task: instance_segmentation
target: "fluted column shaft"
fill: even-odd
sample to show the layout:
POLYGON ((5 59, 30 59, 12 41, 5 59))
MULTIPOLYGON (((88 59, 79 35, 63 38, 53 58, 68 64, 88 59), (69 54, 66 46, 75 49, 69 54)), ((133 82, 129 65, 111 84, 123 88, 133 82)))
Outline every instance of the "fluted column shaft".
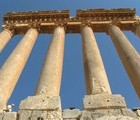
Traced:
POLYGON ((35 95, 40 95, 44 94, 50 96, 59 96, 61 80, 62 75, 63 59, 64 54, 65 32, 63 27, 56 27, 52 36, 52 39, 47 52, 46 59, 45 59, 43 67, 38 84, 35 95))
POLYGON ((11 95, 21 73, 24 67, 29 56, 35 42, 38 34, 37 30, 33 28, 30 28, 27 32, 23 38, 16 47, 12 53, 4 64, 1 69, 0 76, 0 109, 4 109, 2 108, 5 107, 11 95))
POLYGON ((105 70, 100 53, 95 37, 91 28, 87 26, 83 27, 82 26, 81 32, 82 36, 83 50, 83 57, 85 73, 86 84, 87 94, 96 94, 107 93, 111 94, 110 86, 109 85, 107 76, 105 70))
POLYGON ((8 29, 4 29, 0 34, 0 54, 1 52, 6 45, 9 41, 13 35, 12 32, 11 33, 8 29))
POLYGON ((139 24, 136 28, 135 34, 140 38, 140 26, 139 24))
POLYGON ((119 28, 120 27, 115 26, 111 26, 108 31, 109 34, 114 44, 121 59, 128 74, 135 89, 135 90, 139 97, 140 97, 140 56, 133 46, 131 44, 123 33, 119 28))

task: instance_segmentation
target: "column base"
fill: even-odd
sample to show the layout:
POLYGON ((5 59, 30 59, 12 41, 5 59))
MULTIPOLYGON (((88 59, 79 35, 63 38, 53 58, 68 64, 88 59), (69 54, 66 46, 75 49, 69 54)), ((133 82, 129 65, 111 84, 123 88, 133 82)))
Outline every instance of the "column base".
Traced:
POLYGON ((126 108, 126 104, 124 98, 120 95, 114 95, 102 94, 99 94, 95 95, 86 95, 83 100, 84 108, 84 110, 91 110, 106 109, 113 109, 126 108))
POLYGON ((138 117, 131 109, 127 109, 126 105, 125 100, 121 95, 116 95, 102 94, 98 94, 96 95, 86 95, 83 100, 84 104, 84 111, 83 109, 82 114, 80 120, 88 119, 95 120, 95 119, 98 120, 114 120, 118 119, 123 120, 125 119, 130 120, 137 120, 137 116, 138 117))
POLYGON ((29 97, 26 99, 21 101, 21 102, 19 110, 19 120, 28 120, 26 119, 35 120, 62 120, 62 114, 61 105, 61 101, 59 96, 50 97, 45 95, 39 95, 37 96, 29 97))

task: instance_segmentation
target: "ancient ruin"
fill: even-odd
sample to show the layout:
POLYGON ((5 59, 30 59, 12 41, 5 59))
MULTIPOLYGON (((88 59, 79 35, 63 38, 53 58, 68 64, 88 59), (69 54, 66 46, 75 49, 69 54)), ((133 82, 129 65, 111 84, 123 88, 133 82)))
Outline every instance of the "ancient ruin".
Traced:
POLYGON ((136 10, 127 8, 125 9, 96 9, 78 10, 75 17, 70 16, 69 10, 55 11, 47 11, 25 12, 13 12, 5 14, 3 18, 2 32, 0 34, 0 53, 12 37, 17 34, 24 34, 24 36, 15 48, 12 53, 4 64, 1 68, 0 73, 0 120, 132 120, 136 120, 140 119, 140 110, 133 111, 127 108, 125 100, 121 95, 117 94, 112 94, 105 69, 95 37, 93 32, 104 32, 108 34, 111 38, 123 64, 125 69, 128 74, 137 94, 140 99, 140 58, 139 54, 131 44, 127 38, 122 31, 131 31, 135 33, 140 38, 140 18, 136 14, 136 10), (64 50, 65 38, 65 34, 71 33, 77 33, 81 34, 82 38, 83 52, 83 61, 85 71, 86 89, 86 93, 87 93, 83 99, 83 111, 76 109, 71 109, 61 110, 61 101, 59 93, 60 91, 62 73, 64 50), (31 96, 24 100, 22 100, 17 113, 10 111, 10 107, 7 109, 7 103, 21 74, 24 67, 29 56, 36 41, 37 37, 41 33, 47 34, 52 34, 51 42, 49 46, 40 77, 36 91, 34 96, 31 96))

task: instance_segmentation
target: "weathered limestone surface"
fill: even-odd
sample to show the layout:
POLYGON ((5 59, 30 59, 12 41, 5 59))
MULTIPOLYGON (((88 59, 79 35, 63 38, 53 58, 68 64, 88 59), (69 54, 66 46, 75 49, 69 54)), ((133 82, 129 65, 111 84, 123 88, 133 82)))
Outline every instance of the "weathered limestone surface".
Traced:
POLYGON ((140 117, 140 109, 138 110, 136 111, 138 112, 136 112, 139 117, 140 117))
POLYGON ((4 112, 0 112, 0 120, 3 120, 4 116, 4 112))
POLYGON ((32 111, 30 110, 21 110, 18 112, 19 116, 19 120, 28 120, 30 118, 32 111))
POLYGON ((128 109, 124 108, 126 109, 121 109, 122 115, 127 116, 134 118, 138 117, 137 116, 131 109, 128 109))
MULTIPOLYGON (((30 26, 37 27, 38 31, 34 28, 29 29, 24 37, 7 60, 3 66, 0 71, 0 120, 136 120, 140 119, 140 111, 138 107, 132 110, 126 108, 126 104, 124 98, 120 95, 112 95, 103 63, 100 53, 93 31, 100 32, 106 32, 106 26, 117 17, 119 20, 119 27, 124 30, 130 30, 136 21, 135 10, 126 9, 110 10, 106 10, 100 9, 98 10, 85 10, 87 11, 78 10, 76 17, 69 17, 69 11, 51 11, 52 15, 51 16, 49 11, 36 12, 12 13, 8 14, 4 17, 4 21, 3 28, 7 28, 10 22, 14 20, 16 22, 14 24, 15 34, 19 34, 24 33, 30 26), (65 31, 62 25, 63 19, 66 26, 66 33, 79 33, 80 27, 83 41, 83 55, 87 88, 87 94, 84 99, 84 107, 82 111, 78 109, 72 109, 61 110, 61 101, 59 96, 61 80, 63 63, 65 36, 65 31), (37 37, 38 33, 52 33, 54 28, 54 31, 50 45, 46 57, 35 96, 29 97, 21 102, 20 107, 18 113, 14 112, 8 112, 8 109, 4 109, 11 95, 13 90, 24 67, 32 49, 37 37), (33 24, 27 24, 28 19, 32 18, 33 24), (89 18, 91 22, 87 21, 83 23, 83 19, 89 18), (56 27, 56 21, 60 22, 61 26, 56 27), (97 14, 100 14, 96 17, 90 17, 97 14), (46 14, 45 17, 48 18, 44 20, 44 14, 46 14), (26 14, 30 14, 27 18, 26 14), (50 22, 50 15, 52 20, 50 22), (90 25, 91 27, 87 26, 90 25)), ((129 42, 120 29, 116 26, 111 26, 108 30, 109 35, 110 35, 126 69, 139 96, 140 96, 140 56, 134 48, 129 42)), ((0 34, 0 53, 6 45, 12 36, 12 32, 6 29, 0 34)), ((136 33, 140 38, 140 24, 136 29, 136 33)), ((12 109, 10 107, 9 111, 12 109)))
POLYGON ((36 111, 32 111, 32 113, 29 118, 32 120, 41 119, 41 117, 42 111, 38 111, 34 110, 36 111))
POLYGON ((4 109, 5 105, 6 107, 7 101, 8 101, 17 82, 24 67, 29 56, 35 42, 38 34, 37 30, 33 28, 32 28, 28 30, 28 31, 23 38, 19 43, 7 60, 2 67, 0 73, 0 110, 4 109))
POLYGON ((3 30, 0 34, 0 54, 1 52, 6 45, 9 41, 13 35, 8 29, 3 30))
POLYGON ((110 95, 106 94, 108 95, 104 94, 102 95, 98 94, 100 95, 87 95, 85 96, 83 101, 84 103, 84 109, 89 110, 104 109, 108 109, 113 108, 111 109, 121 108, 125 108, 126 106, 126 104, 124 98, 120 95, 110 95))
POLYGON ((125 108, 126 109, 122 108, 123 109, 109 109, 91 110, 85 110, 81 111, 77 109, 66 109, 62 111, 54 110, 48 110, 50 111, 43 110, 39 109, 41 110, 20 110, 18 113, 18 114, 15 112, 0 112, 0 120, 139 120, 140 116, 140 115, 136 113, 138 112, 140 111, 138 109, 135 114, 132 110, 125 108), (62 118, 62 113, 60 112, 63 112, 63 116, 62 118))
POLYGON ((17 113, 15 112, 0 112, 0 120, 17 120, 17 113))
POLYGON ((37 95, 44 94, 50 96, 59 96, 61 82, 62 72, 63 62, 64 50, 65 36, 65 32, 64 27, 56 27, 53 34, 51 42, 49 48, 47 52, 46 58, 44 63, 43 68, 38 85, 37 89, 35 94, 37 95))
POLYGON ((109 34, 114 44, 121 59, 128 74, 130 78, 136 92, 139 97, 140 97, 140 70, 139 71, 140 67, 140 56, 139 54, 131 44, 123 33, 119 28, 119 27, 113 25, 112 27, 111 25, 108 31, 109 34))
POLYGON ((38 110, 61 110, 61 101, 59 96, 48 97, 47 95, 39 95, 37 96, 29 97, 26 99, 21 101, 20 108, 18 109, 23 110, 35 110, 33 109, 38 110))
POLYGON ((29 97, 21 102, 20 106, 19 115, 19 120, 29 120, 27 119, 34 120, 43 120, 41 119, 46 120, 62 120, 62 114, 61 105, 61 101, 59 96, 48 97, 47 95, 36 95, 38 96, 29 97))
POLYGON ((77 118, 73 119, 75 118, 71 118, 69 119, 65 118, 62 120, 80 120, 77 118))
POLYGON ((17 120, 17 113, 15 112, 8 112, 4 114, 4 116, 3 120, 17 120))
POLYGON ((119 115, 121 116, 105 116, 98 119, 95 120, 139 120, 137 118, 133 118, 124 116, 119 115))
POLYGON ((17 120, 62 120, 62 114, 60 110, 52 110, 48 111, 44 110, 21 110, 19 113, 19 119, 17 120))
POLYGON ((82 111, 82 116, 81 114, 80 120, 99 120, 97 119, 101 120, 99 119, 103 120, 101 119, 105 120, 109 120, 107 119, 112 120, 112 119, 115 120, 120 120, 119 118, 121 118, 121 120, 126 120, 127 120, 127 118, 131 120, 131 119, 134 120, 138 120, 138 115, 137 117, 135 113, 131 111, 132 112, 130 115, 129 113, 124 115, 121 111, 123 110, 119 109, 99 109, 101 110, 89 111, 82 111), (132 118, 131 114, 133 113, 134 116, 132 118))
POLYGON ((140 26, 139 24, 136 28, 135 34, 140 38, 140 26))
POLYGON ((63 119, 75 119, 80 117, 81 113, 82 112, 78 109, 74 109, 70 110, 71 109, 66 109, 64 110, 63 111, 63 119))
POLYGON ((87 26, 85 26, 81 28, 82 39, 83 49, 83 58, 85 71, 86 83, 87 94, 89 95, 92 94, 107 93, 111 94, 110 86, 109 85, 107 76, 105 70, 102 60, 99 50, 98 45, 97 45, 95 37, 91 28, 87 26))

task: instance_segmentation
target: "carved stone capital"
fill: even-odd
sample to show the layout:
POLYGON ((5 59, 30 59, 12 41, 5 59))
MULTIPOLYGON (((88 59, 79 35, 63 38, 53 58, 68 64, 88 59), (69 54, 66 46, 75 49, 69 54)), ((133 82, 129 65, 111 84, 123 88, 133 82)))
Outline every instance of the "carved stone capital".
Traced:
POLYGON ((115 24, 111 23, 109 24, 107 24, 107 32, 108 30, 108 29, 114 26, 117 26, 115 24))
POLYGON ((108 29, 109 29, 116 26, 120 27, 121 26, 121 22, 117 20, 114 20, 109 23, 111 24, 107 24, 106 28, 106 32, 108 36, 108 29))
POLYGON ((80 27, 82 27, 80 28, 87 26, 91 27, 89 26, 91 26, 91 22, 89 21, 85 21, 83 22, 82 23, 80 27))
POLYGON ((87 26, 90 27, 91 27, 91 22, 89 21, 86 21, 82 22, 80 26, 80 30, 78 31, 81 31, 83 27, 87 26))
POLYGON ((60 21, 55 23, 55 27, 54 30, 55 28, 61 26, 59 27, 64 27, 65 32, 67 28, 67 23, 65 22, 60 21))
POLYGON ((117 20, 113 20, 112 22, 111 20, 111 23, 107 25, 107 29, 108 28, 115 26, 120 26, 121 25, 121 21, 117 20))
POLYGON ((66 25, 62 22, 57 22, 55 23, 55 27, 61 26, 59 27, 64 27, 66 25))
POLYGON ((41 32, 40 24, 42 23, 37 22, 33 22, 29 24, 28 27, 29 28, 34 28, 39 32, 41 32))
POLYGON ((133 24, 132 28, 132 32, 134 32, 135 33, 137 28, 140 24, 140 20, 138 20, 133 24))
POLYGON ((15 33, 15 25, 13 24, 14 25, 8 24, 3 28, 3 30, 7 30, 11 35, 12 37, 15 33))

